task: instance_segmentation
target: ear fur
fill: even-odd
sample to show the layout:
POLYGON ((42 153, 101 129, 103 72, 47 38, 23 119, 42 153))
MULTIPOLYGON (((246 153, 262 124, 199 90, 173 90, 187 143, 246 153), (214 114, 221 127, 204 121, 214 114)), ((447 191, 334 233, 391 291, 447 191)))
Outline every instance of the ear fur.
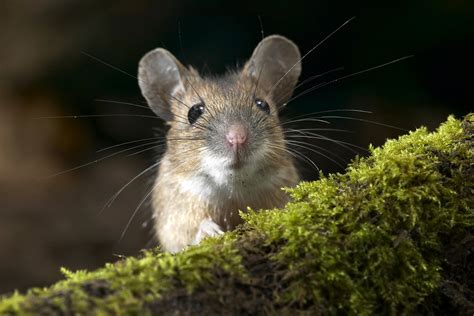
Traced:
POLYGON ((258 87, 263 89, 272 99, 278 106, 284 104, 291 96, 296 85, 301 72, 301 57, 299 49, 291 40, 279 35, 272 35, 265 38, 258 44, 249 60, 244 67, 243 74, 250 77, 258 83, 258 87))
POLYGON ((171 109, 171 100, 175 98, 180 99, 183 95, 185 91, 184 85, 184 81, 186 69, 170 52, 162 48, 158 48, 147 53, 140 61, 138 71, 138 78, 139 84, 142 94, 147 101, 151 109, 160 117, 167 121, 173 120, 173 115, 171 109))

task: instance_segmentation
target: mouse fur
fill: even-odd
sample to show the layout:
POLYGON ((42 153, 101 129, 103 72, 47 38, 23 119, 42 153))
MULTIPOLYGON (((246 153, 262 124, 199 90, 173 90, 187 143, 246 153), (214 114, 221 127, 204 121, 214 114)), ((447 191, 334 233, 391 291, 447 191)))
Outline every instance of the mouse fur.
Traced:
POLYGON ((169 125, 166 141, 166 150, 160 162, 153 188, 152 199, 156 236, 164 251, 177 252, 189 245, 199 243, 202 238, 213 236, 232 229, 241 222, 239 211, 244 211, 249 207, 256 210, 283 206, 289 200, 282 188, 295 186, 299 179, 291 154, 286 148, 285 139, 278 115, 279 110, 291 96, 301 73, 301 57, 298 47, 291 41, 283 36, 273 35, 263 39, 257 46, 249 60, 242 69, 215 77, 203 77, 193 68, 186 68, 167 50, 158 48, 146 54, 140 61, 138 75, 140 88, 151 109, 169 125))

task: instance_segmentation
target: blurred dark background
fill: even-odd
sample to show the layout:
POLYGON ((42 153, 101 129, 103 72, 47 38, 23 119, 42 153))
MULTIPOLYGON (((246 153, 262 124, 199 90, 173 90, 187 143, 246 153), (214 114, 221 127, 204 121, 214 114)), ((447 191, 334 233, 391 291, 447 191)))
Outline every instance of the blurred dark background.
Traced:
MULTIPOLYGON (((191 64, 204 73, 221 73, 245 62, 262 36, 262 26, 265 34, 282 34, 296 41, 303 54, 351 16, 358 17, 303 60, 303 79, 339 67, 345 69, 302 87, 299 92, 316 84, 412 54, 413 58, 324 87, 291 102, 282 114, 286 118, 316 111, 340 109, 359 109, 373 112, 369 114, 345 112, 328 113, 384 123, 406 129, 412 129, 423 125, 433 129, 450 114, 460 117, 472 110, 472 87, 474 44, 474 3, 467 1, 415 1, 399 2, 383 7, 376 1, 251 1, 220 3, 216 1, 110 1, 74 0, 10 1, 0 3, 0 199, 0 294, 33 286, 44 286, 60 278, 59 267, 64 266, 70 269, 94 269, 123 255, 134 255, 151 243, 150 209, 145 203, 122 240, 120 236, 135 208, 149 188, 151 174, 144 176, 129 186, 110 207, 100 212, 107 200, 125 184, 157 159, 154 149, 130 156, 144 147, 124 152, 85 167, 52 177, 48 176, 103 157, 132 145, 96 152, 101 149, 116 144, 154 136, 153 128, 163 126, 160 120, 134 116, 50 119, 36 119, 47 116, 130 114, 152 114, 147 110, 127 105, 95 101, 101 99, 143 104, 135 77, 138 62, 143 54, 158 46, 165 47, 187 64, 191 64), (86 55, 91 55, 123 71, 118 71, 86 55), (179 42, 178 25, 181 30, 182 46, 179 42)), ((324 135, 366 148, 369 144, 380 145, 387 139, 399 136, 404 131, 362 121, 331 118, 329 127, 314 122, 308 126, 348 129, 353 133, 325 133, 324 135)), ((329 142, 320 142, 342 166, 356 154, 329 142)), ((343 170, 336 163, 314 153, 306 152, 325 173, 343 170)), ((308 164, 300 163, 304 179, 314 179, 316 173, 308 164)), ((363 150, 355 149, 362 156, 363 150)))

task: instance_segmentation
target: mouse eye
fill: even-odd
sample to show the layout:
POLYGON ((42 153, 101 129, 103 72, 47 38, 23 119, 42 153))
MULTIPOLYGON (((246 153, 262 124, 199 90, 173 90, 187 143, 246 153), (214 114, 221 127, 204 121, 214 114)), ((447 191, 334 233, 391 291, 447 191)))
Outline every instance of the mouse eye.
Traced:
POLYGON ((189 109, 188 114, 188 120, 191 125, 195 123, 198 118, 203 114, 204 110, 204 103, 199 103, 194 105, 189 109))
POLYGON ((270 108, 267 102, 261 99, 256 98, 255 101, 256 106, 261 110, 268 114, 270 113, 270 108))

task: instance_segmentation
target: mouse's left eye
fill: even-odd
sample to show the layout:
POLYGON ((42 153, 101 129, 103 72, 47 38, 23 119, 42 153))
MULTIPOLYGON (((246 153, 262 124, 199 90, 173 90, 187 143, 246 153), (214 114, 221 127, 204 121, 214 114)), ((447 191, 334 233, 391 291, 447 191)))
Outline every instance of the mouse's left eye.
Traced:
POLYGON ((204 108, 204 103, 199 103, 194 105, 189 109, 188 114, 188 120, 191 125, 195 123, 198 118, 203 114, 205 107, 204 108))
POLYGON ((253 101, 255 101, 255 105, 261 110, 268 114, 270 113, 270 108, 267 102, 261 99, 257 98, 253 101))

